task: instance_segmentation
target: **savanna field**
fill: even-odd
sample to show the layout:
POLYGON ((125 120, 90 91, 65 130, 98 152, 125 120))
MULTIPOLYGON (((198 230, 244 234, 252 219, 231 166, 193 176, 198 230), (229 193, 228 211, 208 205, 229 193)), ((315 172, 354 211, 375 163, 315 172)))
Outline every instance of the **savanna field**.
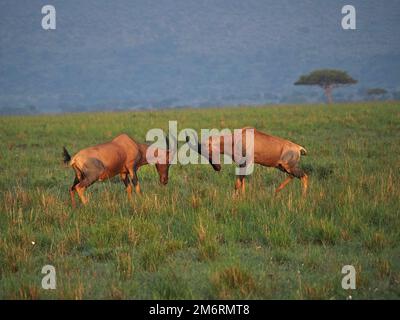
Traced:
POLYGON ((251 107, 130 112, 0 117, 0 299, 295 299, 345 299, 350 295, 355 299, 400 299, 400 102, 371 102, 353 104, 251 107), (309 154, 301 159, 301 165, 311 178, 307 198, 302 198, 300 182, 296 179, 275 197, 274 190, 287 177, 279 170, 257 166, 248 182, 245 196, 233 197, 234 165, 225 165, 219 174, 207 165, 174 165, 170 168, 168 186, 160 185, 155 166, 144 166, 138 173, 143 193, 129 201, 119 177, 109 181, 95 184, 88 189, 90 204, 72 210, 68 190, 74 178, 74 172, 62 163, 62 147, 66 146, 72 155, 82 148, 109 140, 123 131, 143 143, 147 130, 158 127, 167 130, 169 120, 178 120, 178 130, 186 128, 239 128, 252 125, 259 130, 291 140, 305 147, 309 154), (42 290, 42 266, 48 264, 56 267, 57 285, 56 290, 42 290), (342 290, 343 265, 353 265, 356 270, 356 290, 342 290))

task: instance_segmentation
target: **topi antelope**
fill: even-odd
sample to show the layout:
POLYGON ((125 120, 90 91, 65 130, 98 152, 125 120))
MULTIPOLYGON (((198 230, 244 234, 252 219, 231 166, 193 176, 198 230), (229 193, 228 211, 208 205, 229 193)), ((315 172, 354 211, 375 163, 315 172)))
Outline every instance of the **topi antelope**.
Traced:
MULTIPOLYGON (((298 165, 301 155, 306 155, 305 148, 290 141, 261 132, 253 128, 246 127, 239 130, 239 134, 223 134, 219 136, 211 136, 200 144, 197 141, 197 146, 190 144, 189 136, 186 136, 186 142, 201 155, 205 156, 215 171, 221 171, 221 166, 213 161, 213 153, 226 154, 230 156, 240 167, 244 166, 237 161, 241 154, 249 153, 250 148, 253 155, 251 162, 264 166, 276 168, 288 174, 288 177, 280 184, 275 193, 280 191, 295 177, 302 181, 303 196, 305 195, 308 187, 308 177, 298 165), (251 130, 253 132, 254 142, 248 145, 246 139, 246 132, 251 130), (240 154, 237 153, 238 147, 239 140, 239 150, 240 154)), ((235 191, 245 192, 245 174, 237 174, 235 184, 235 191)))
MULTIPOLYGON (((73 208, 76 206, 74 194, 75 196, 75 190, 83 204, 86 204, 88 201, 84 193, 87 188, 95 182, 109 179, 119 174, 125 186, 129 198, 131 198, 132 190, 132 182, 138 195, 141 191, 137 175, 137 171, 140 167, 149 163, 147 155, 147 152, 150 147, 146 144, 137 143, 126 134, 121 134, 109 142, 86 148, 81 150, 71 158, 65 147, 63 149, 64 163, 69 164, 75 172, 75 178, 73 184, 69 189, 73 208)), ((153 151, 155 156, 162 155, 167 160, 163 162, 154 162, 159 175, 161 184, 166 185, 168 181, 168 174, 170 162, 169 147, 168 139, 166 137, 167 146, 166 150, 158 148, 153 151)))

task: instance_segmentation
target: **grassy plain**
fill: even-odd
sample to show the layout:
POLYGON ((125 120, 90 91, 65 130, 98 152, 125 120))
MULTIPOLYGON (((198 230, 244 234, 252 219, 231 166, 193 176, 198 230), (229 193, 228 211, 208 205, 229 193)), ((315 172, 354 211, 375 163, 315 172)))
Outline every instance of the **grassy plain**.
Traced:
POLYGON ((248 107, 105 113, 91 113, 0 118, 0 299, 154 299, 227 299, 345 299, 350 295, 355 299, 400 299, 400 104, 395 101, 352 104, 248 107), (61 148, 65 145, 72 154, 84 147, 112 139, 116 135, 124 131, 143 143, 147 129, 159 127, 167 130, 169 120, 177 120, 179 128, 237 128, 248 126, 289 139, 306 147, 308 155, 302 158, 302 165, 310 174, 310 185, 308 197, 303 200, 299 181, 294 181, 276 197, 272 192, 286 176, 277 170, 257 166, 248 182, 246 195, 233 199, 234 165, 225 165, 220 173, 215 173, 209 165, 173 166, 170 170, 169 185, 160 186, 155 168, 149 165, 139 171, 143 194, 128 201, 122 183, 117 179, 93 185, 89 190, 90 205, 73 210, 70 205, 68 189, 73 179, 73 171, 62 165, 61 148), (341 286, 343 265, 354 265, 357 272, 357 290, 345 291, 341 286), (43 290, 41 268, 47 264, 54 265, 57 273, 57 290, 43 290))

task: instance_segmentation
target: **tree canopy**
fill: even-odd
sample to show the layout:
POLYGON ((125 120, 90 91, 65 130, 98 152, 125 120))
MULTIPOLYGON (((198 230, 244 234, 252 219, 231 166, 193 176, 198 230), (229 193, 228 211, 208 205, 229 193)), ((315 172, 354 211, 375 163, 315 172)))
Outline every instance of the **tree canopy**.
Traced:
POLYGON ((387 90, 386 90, 382 88, 372 88, 367 90, 367 94, 372 96, 377 95, 383 95, 387 93, 387 90))
POLYGON ((316 85, 322 87, 325 91, 329 103, 333 102, 332 101, 332 89, 339 86, 349 85, 357 83, 357 80, 353 79, 347 72, 341 70, 329 69, 320 69, 314 71, 309 74, 300 76, 300 78, 293 84, 298 85, 316 85))
POLYGON ((320 86, 324 88, 330 86, 346 85, 353 84, 357 83, 357 80, 353 79, 347 72, 339 70, 331 69, 319 69, 321 70, 316 70, 307 75, 302 75, 295 83, 295 85, 316 85, 320 86))

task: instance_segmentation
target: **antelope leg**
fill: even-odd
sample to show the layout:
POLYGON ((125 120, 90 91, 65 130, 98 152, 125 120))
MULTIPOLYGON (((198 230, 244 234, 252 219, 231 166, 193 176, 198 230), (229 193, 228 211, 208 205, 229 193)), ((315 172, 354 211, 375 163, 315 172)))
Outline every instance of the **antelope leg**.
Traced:
POLYGON ((140 194, 141 192, 141 190, 137 175, 137 171, 135 170, 131 170, 130 173, 132 182, 135 188, 135 190, 136 194, 140 194))
POLYGON ((86 178, 85 178, 77 184, 75 188, 83 204, 85 205, 88 203, 88 199, 86 197, 84 193, 87 187, 88 187, 94 183, 96 180, 97 182, 98 177, 94 176, 95 175, 91 176, 87 175, 86 178))
POLYGON ((121 178, 126 188, 127 194, 128 194, 128 198, 131 199, 132 197, 132 186, 130 182, 129 175, 125 173, 123 173, 122 175, 121 173, 121 178))
POLYGON ((74 184, 70 187, 69 191, 71 199, 72 207, 75 208, 76 208, 75 195, 75 188, 78 183, 79 183, 79 180, 77 176, 76 175, 73 183, 74 184))
POLYGON ((307 191, 308 187, 308 177, 305 173, 304 176, 300 178, 301 182, 302 182, 303 192, 303 197, 306 196, 307 191))
POLYGON ((235 191, 237 194, 240 190, 243 194, 245 191, 245 177, 243 176, 237 176, 235 182, 235 191))
POLYGON ((138 182, 135 187, 135 190, 136 194, 141 194, 141 190, 139 182, 138 182))
POLYGON ((275 191, 275 193, 277 193, 283 189, 289 182, 291 182, 294 177, 290 175, 290 176, 287 177, 275 191))
POLYGON ((86 188, 86 187, 80 185, 80 183, 76 186, 76 190, 77 192, 79 197, 84 205, 85 205, 89 202, 88 201, 85 195, 84 196, 84 192, 86 188))

